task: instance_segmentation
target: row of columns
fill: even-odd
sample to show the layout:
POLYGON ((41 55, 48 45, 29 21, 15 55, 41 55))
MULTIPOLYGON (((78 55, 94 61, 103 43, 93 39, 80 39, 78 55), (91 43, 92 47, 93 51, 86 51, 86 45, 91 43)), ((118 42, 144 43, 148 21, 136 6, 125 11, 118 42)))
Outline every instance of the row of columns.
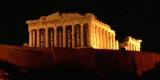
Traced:
POLYGON ((88 28, 88 24, 87 23, 82 25, 78 24, 76 25, 79 25, 80 29, 79 28, 79 33, 75 32, 78 30, 76 30, 76 26, 74 25, 75 26, 67 25, 68 26, 72 29, 69 30, 72 30, 68 32, 70 34, 66 35, 66 32, 67 34, 66 26, 62 27, 63 26, 58 26, 51 29, 55 30, 53 32, 53 34, 52 34, 48 32, 49 30, 49 28, 44 28, 44 30, 43 28, 44 32, 40 30, 43 30, 41 29, 30 29, 29 32, 29 46, 34 47, 52 47, 50 46, 55 47, 73 47, 71 48, 78 47, 87 47, 88 45, 88 30, 87 32, 88 28), (53 42, 50 42, 49 38, 49 34, 54 36, 53 37, 52 39, 54 39, 53 42), (58 27, 60 27, 62 28, 62 32, 58 33, 58 27), (71 40, 69 41, 70 40, 67 40, 68 42, 66 43, 66 37, 67 39, 70 38, 71 40), (78 38, 78 39, 74 37, 77 36, 78 38), (70 41, 72 42, 70 44, 70 41), (80 46, 75 46, 78 45, 80 46))
POLYGON ((119 48, 118 41, 115 40, 115 33, 111 31, 103 29, 103 28, 96 26, 94 26, 93 31, 92 39, 93 43, 92 43, 94 47, 102 49, 118 49, 119 48))
POLYGON ((126 50, 135 51, 140 51, 140 45, 137 45, 130 42, 128 42, 126 48, 126 50))

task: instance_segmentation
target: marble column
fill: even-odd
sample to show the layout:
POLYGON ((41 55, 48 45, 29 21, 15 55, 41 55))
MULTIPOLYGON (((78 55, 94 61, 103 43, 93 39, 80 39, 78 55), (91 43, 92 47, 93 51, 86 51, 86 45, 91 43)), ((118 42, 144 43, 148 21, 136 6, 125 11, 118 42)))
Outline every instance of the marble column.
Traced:
POLYGON ((54 47, 55 47, 59 46, 57 44, 57 27, 55 25, 54 37, 54 47))
POLYGON ((127 50, 130 50, 130 43, 128 42, 127 50))
POLYGON ((132 50, 132 44, 130 42, 130 50, 132 50))
POLYGON ((101 29, 101 41, 102 49, 104 49, 104 42, 105 44, 104 40, 104 36, 103 29, 101 29))
POLYGON ((112 37, 112 48, 115 49, 115 34, 113 32, 112 37))
POLYGON ((137 51, 136 47, 137 47, 135 44, 135 51, 137 51))
POLYGON ((130 43, 128 41, 127 46, 127 50, 130 50, 130 43))
POLYGON ((97 47, 98 49, 100 44, 99 41, 99 28, 97 26, 97 30, 95 31, 97 31, 96 35, 97 47))
POLYGON ((101 29, 101 49, 103 49, 103 41, 104 43, 103 38, 103 29, 101 29))
MULTIPOLYGON (((83 33, 83 24, 81 24, 80 26, 81 30, 80 28, 81 31, 80 32, 81 36, 80 34, 81 40, 81 47, 82 49, 84 45, 82 44, 84 44, 83 33)), ((72 31, 73 33, 73 28, 72 31)))
POLYGON ((32 38, 33 38, 32 34, 32 30, 29 30, 29 47, 32 47, 32 40, 33 42, 32 38))
POLYGON ((102 36, 102 29, 100 27, 100 35, 99 33, 100 37, 100 47, 102 50, 103 46, 102 41, 103 43, 102 36))
POLYGON ((102 29, 100 27, 100 35, 99 33, 100 37, 100 42, 99 40, 100 44, 100 48, 101 50, 103 46, 102 41, 103 43, 102 36, 102 29))
POLYGON ((129 50, 131 50, 131 43, 129 43, 129 50))
POLYGON ((136 50, 137 52, 139 47, 137 46, 136 46, 136 50))
POLYGON ((45 40, 46 38, 45 42, 46 40, 45 44, 46 42, 46 46, 47 48, 49 44, 48 39, 48 28, 45 28, 45 40))
POLYGON ((132 51, 134 51, 134 45, 132 43, 132 51))
POLYGON ((134 44, 132 44, 132 51, 134 51, 134 44))
POLYGON ((96 25, 95 28, 95 37, 94 35, 95 39, 96 44, 95 42, 96 47, 97 49, 98 45, 97 34, 98 30, 97 32, 98 29, 96 25))
POLYGON ((99 28, 97 26, 97 45, 98 49, 100 46, 100 42, 98 41, 100 41, 99 37, 100 38, 99 32, 99 28))
POLYGON ((66 29, 65 31, 66 27, 65 29, 66 26, 63 26, 63 34, 62 32, 63 36, 63 40, 62 38, 63 42, 63 46, 65 49, 66 45, 66 37, 68 37, 64 34, 66 34, 66 29))
POLYGON ((37 47, 40 47, 40 32, 38 28, 37 31, 37 47))
POLYGON ((117 41, 115 41, 115 50, 119 49, 118 48, 117 41))
POLYGON ((140 50, 139 48, 141 47, 137 46, 137 51, 141 51, 140 50))
POLYGON ((109 41, 110 49, 114 49, 112 47, 113 42, 112 44, 112 35, 110 31, 109 34, 109 41))
POLYGON ((74 38, 75 32, 74 25, 72 25, 72 31, 73 29, 72 34, 72 48, 75 48, 75 42, 74 44, 75 40, 75 36, 74 38))
POLYGON ((99 28, 97 28, 97 47, 100 48, 100 37, 99 32, 99 28))
POLYGON ((108 31, 104 32, 106 33, 106 48, 109 49, 109 38, 108 31))
POLYGON ((134 44, 132 44, 132 49, 130 50, 134 51, 134 44))
POLYGON ((119 44, 117 39, 116 41, 116 48, 118 51, 119 48, 119 44))
POLYGON ((106 49, 106 39, 105 30, 103 30, 103 49, 106 49))
POLYGON ((138 46, 138 51, 140 51, 140 46, 138 46))
POLYGON ((94 46, 96 46, 96 28, 97 27, 93 26, 93 36, 92 36, 94 39, 93 44, 94 42, 94 46))
POLYGON ((96 32, 95 31, 96 29, 94 25, 93 28, 94 26, 93 31, 93 36, 92 36, 94 40, 93 43, 95 44, 93 44, 95 48, 96 44, 96 39, 95 34, 96 32))
POLYGON ((35 47, 35 42, 36 38, 35 40, 36 36, 35 38, 36 34, 35 36, 36 32, 35 34, 36 31, 34 30, 33 29, 32 34, 33 32, 32 37, 33 35, 32 40, 32 46, 35 47))
POLYGON ((110 32, 108 32, 108 49, 111 49, 110 43, 111 45, 110 40, 110 32))
POLYGON ((136 52, 136 46, 135 44, 134 49, 136 52))
POLYGON ((110 44, 110 32, 107 32, 108 36, 107 34, 108 38, 108 49, 112 49, 110 47, 111 42, 110 44))

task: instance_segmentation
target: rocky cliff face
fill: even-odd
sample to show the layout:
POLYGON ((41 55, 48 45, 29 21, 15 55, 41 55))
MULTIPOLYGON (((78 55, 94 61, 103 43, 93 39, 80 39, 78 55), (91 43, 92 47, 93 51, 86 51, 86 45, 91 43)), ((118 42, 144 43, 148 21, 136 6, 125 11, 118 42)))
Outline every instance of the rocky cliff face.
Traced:
POLYGON ((133 78, 133 80, 138 77, 142 76, 147 72, 151 70, 156 68, 156 65, 160 63, 160 55, 155 53, 147 52, 126 51, 116 50, 91 49, 91 48, 76 49, 62 48, 33 48, 17 46, 1 45, 0 46, 0 69, 3 70, 11 72, 15 69, 23 73, 25 78, 29 78, 35 80, 39 79, 40 80, 49 80, 57 78, 60 79, 63 75, 64 79, 68 79, 66 78, 73 79, 78 79, 73 77, 79 77, 79 79, 86 79, 88 78, 92 80, 97 79, 97 80, 104 79, 126 79, 124 80, 133 78), (14 68, 10 68, 13 67, 14 65, 14 68), (118 77, 113 77, 116 76, 118 77))

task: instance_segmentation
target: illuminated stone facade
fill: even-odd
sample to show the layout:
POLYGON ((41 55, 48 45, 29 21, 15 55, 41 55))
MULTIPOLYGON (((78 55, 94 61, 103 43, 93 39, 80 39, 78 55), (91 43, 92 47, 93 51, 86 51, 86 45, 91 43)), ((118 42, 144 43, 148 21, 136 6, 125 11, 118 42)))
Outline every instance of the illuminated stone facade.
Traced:
POLYGON ((62 13, 56 12, 56 13, 46 16, 39 17, 41 18, 37 20, 29 20, 25 22, 28 24, 29 38, 29 46, 32 47, 54 47, 73 48, 87 48, 106 49, 119 49, 119 45, 117 40, 115 40, 115 31, 110 28, 110 26, 98 20, 97 19, 93 14, 89 13, 87 13, 83 15, 76 13, 62 13))
POLYGON ((124 41, 120 44, 120 48, 125 48, 126 50, 135 51, 140 51, 141 45, 142 40, 138 39, 135 39, 130 36, 128 36, 128 37, 124 39, 124 41))

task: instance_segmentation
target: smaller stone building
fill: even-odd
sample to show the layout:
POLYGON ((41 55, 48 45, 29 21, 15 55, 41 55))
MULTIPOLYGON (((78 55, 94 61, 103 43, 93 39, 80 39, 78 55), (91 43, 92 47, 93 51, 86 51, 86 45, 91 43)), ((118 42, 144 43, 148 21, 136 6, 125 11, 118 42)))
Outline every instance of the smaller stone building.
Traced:
POLYGON ((127 39, 126 37, 122 43, 120 43, 120 48, 125 48, 126 50, 135 51, 140 51, 141 45, 142 40, 133 38, 130 36, 127 37, 127 39))

